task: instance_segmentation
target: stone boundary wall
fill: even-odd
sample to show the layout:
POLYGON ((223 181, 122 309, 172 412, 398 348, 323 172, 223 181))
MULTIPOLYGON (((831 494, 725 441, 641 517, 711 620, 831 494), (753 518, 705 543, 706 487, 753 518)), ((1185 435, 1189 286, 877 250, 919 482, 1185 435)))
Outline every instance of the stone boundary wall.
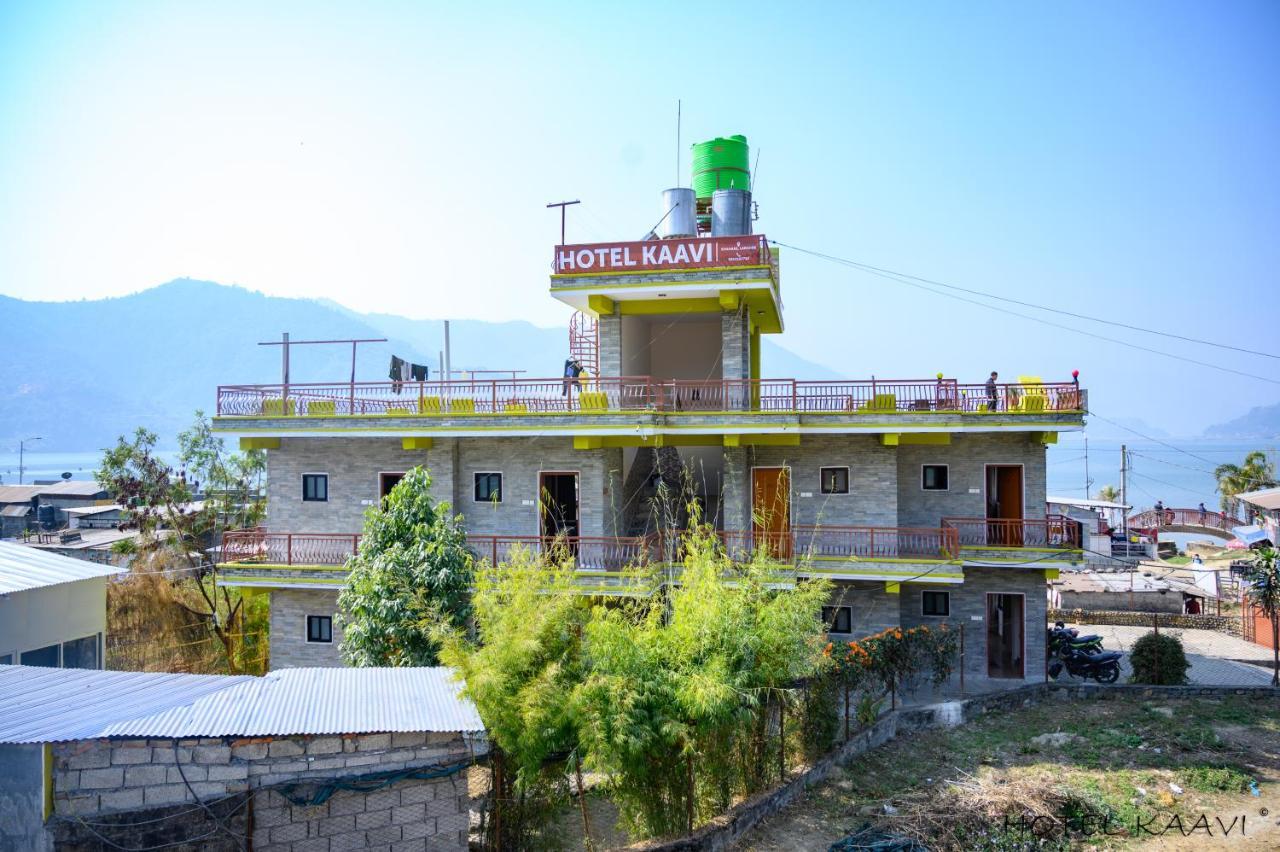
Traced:
POLYGON ((1047 622, 1063 621, 1067 623, 1152 627, 1154 617, 1159 615, 1159 626, 1175 629, 1203 629, 1221 632, 1235 636, 1241 635, 1241 621, 1239 616, 1223 616, 1203 614, 1195 615, 1109 610, 1060 609, 1049 609, 1047 622))
POLYGON ((54 744, 54 818, 49 825, 59 849, 102 849, 95 832, 124 847, 143 848, 158 826, 164 826, 170 840, 211 835, 190 847, 216 849, 223 839, 240 849, 231 835, 252 833, 253 847, 261 852, 292 852, 371 848, 404 841, 403 849, 438 848, 466 849, 470 807, 465 771, 436 779, 402 779, 381 789, 365 792, 339 790, 320 806, 305 807, 292 804, 274 788, 297 783, 308 785, 470 760, 472 752, 461 734, 420 732, 296 737, 84 740, 54 744), (222 810, 216 821, 201 805, 222 810))
POLYGON ((1030 685, 1015 689, 971 698, 890 712, 806 769, 795 772, 790 780, 774 788, 747 799, 686 837, 641 842, 625 848, 633 852, 717 852, 729 849, 761 821, 781 810, 828 777, 834 768, 847 764, 854 758, 895 738, 898 734, 944 727, 954 727, 992 712, 1006 712, 1047 700, 1075 699, 1114 700, 1181 700, 1241 697, 1253 700, 1280 701, 1280 688, 1217 686, 1074 685, 1049 683, 1030 685))

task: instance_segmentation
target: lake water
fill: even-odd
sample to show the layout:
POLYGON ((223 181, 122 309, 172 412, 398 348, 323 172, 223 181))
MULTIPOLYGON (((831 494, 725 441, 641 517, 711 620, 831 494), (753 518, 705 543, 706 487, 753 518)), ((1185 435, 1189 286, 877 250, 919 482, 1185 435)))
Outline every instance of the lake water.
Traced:
MULTIPOLYGON (((1248 443, 1169 438, 1167 445, 1141 439, 1089 438, 1087 469, 1084 437, 1079 433, 1060 433, 1060 443, 1049 447, 1047 461, 1048 492, 1053 495, 1077 497, 1086 496, 1086 474, 1093 481, 1087 496, 1094 496, 1103 485, 1119 486, 1120 446, 1125 443, 1131 452, 1131 469, 1129 477, 1129 497, 1132 504, 1141 507, 1151 506, 1158 498, 1171 507, 1193 507, 1203 500, 1208 507, 1216 509, 1219 503, 1213 469, 1216 465, 1229 462, 1239 464, 1248 452, 1257 449, 1265 450, 1272 459, 1280 460, 1276 446, 1263 442, 1248 443)), ((76 480, 89 480, 101 459, 101 451, 69 453, 26 452, 26 482, 36 479, 57 479, 66 471, 76 480)), ((0 475, 4 484, 18 484, 18 453, 0 453, 0 475)), ((172 464, 176 462, 176 451, 160 452, 161 457, 172 464)))

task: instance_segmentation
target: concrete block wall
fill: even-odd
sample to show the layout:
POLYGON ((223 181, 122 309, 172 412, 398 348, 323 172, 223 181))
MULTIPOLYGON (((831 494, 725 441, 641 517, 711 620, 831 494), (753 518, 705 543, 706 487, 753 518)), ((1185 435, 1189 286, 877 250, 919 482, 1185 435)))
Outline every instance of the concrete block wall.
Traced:
POLYGON ((337 602, 338 591, 334 589, 309 590, 287 589, 272 589, 270 593, 270 669, 296 667, 335 667, 344 665, 339 654, 342 631, 337 602), (308 642, 306 638, 306 619, 308 615, 329 615, 332 620, 332 643, 308 642))
POLYGON ((937 527, 942 517, 986 517, 986 488, 985 467, 989 464, 1021 464, 1024 470, 1024 518, 1043 518, 1045 513, 1046 480, 1044 445, 1030 433, 960 433, 952 435, 950 446, 901 446, 897 448, 897 497, 899 526, 937 527), (925 464, 945 464, 949 466, 947 491, 923 491, 921 467, 925 464))
POLYGON ((823 525, 898 526, 897 491, 897 463, 894 448, 881 446, 876 436, 870 435, 805 436, 799 447, 780 447, 760 446, 754 448, 754 466, 787 466, 791 467, 792 523, 799 525, 823 525), (830 466, 849 467, 849 494, 821 494, 820 468, 830 466))
POLYGON ((403 450, 400 438, 353 437, 297 438, 284 437, 278 450, 267 450, 268 510, 265 527, 272 532, 356 533, 362 530, 365 511, 379 500, 379 472, 403 472, 420 465, 428 467, 433 478, 433 492, 437 499, 452 501, 454 488, 452 459, 456 441, 449 439, 438 440, 431 450, 403 450), (328 475, 328 500, 323 502, 303 502, 302 497, 302 477, 303 473, 323 473, 328 475))
POLYGON ((725 380, 750 378, 750 344, 749 317, 745 309, 737 311, 726 312, 721 315, 723 352, 722 359, 722 376, 725 380))
POLYGON ((834 641, 863 638, 891 627, 899 626, 900 610, 899 595, 889 594, 883 582, 861 581, 836 581, 829 600, 831 606, 849 606, 851 610, 851 634, 830 634, 834 641))
MULTIPOLYGON (((271 788, 298 783, 318 783, 468 760, 470 752, 461 734, 420 732, 303 737, 93 740, 54 744, 55 828, 62 844, 75 848, 78 821, 130 813, 129 824, 140 825, 150 814, 169 820, 192 814, 204 820, 202 809, 190 807, 198 798, 208 804, 254 793, 253 848, 263 852, 390 848, 417 849, 466 849, 469 805, 465 772, 437 779, 406 779, 370 792, 339 791, 321 806, 297 806, 271 788)), ((175 823, 169 827, 170 837, 190 836, 175 823)), ((128 838, 114 832, 108 835, 117 843, 128 838)))
POLYGON ((615 312, 611 314, 603 314, 598 317, 599 359, 599 370, 601 376, 614 377, 621 375, 622 350, 622 316, 617 313, 615 307, 615 312))

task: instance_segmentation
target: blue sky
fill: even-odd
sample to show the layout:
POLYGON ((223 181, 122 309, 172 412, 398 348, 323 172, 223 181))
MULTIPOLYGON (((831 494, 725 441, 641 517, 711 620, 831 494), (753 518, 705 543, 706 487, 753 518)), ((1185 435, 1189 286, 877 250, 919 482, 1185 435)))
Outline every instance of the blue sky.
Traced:
MULTIPOLYGON (((760 231, 784 242, 967 287, 1188 335, 1280 352, 1274 335, 1280 261, 1280 8, 1276 2, 691 4, 169 3, 0 3, 0 292, 28 299, 77 299, 129 293, 181 276, 212 279, 281 295, 331 298, 355 308, 418 316, 520 319, 559 326, 568 311, 548 297, 546 273, 559 224, 547 201, 582 198, 569 215, 569 240, 639 239, 658 217, 658 192, 676 181, 675 103, 683 99, 682 177, 688 182, 688 142, 742 132, 761 156, 756 181, 760 231)), ((784 254, 785 346, 853 377, 1033 375, 1062 379, 1078 368, 1099 415, 1140 418, 1177 435, 1280 400, 1280 362, 1053 317, 1047 319, 1273 379, 1232 376, 990 311, 793 253, 784 254)))

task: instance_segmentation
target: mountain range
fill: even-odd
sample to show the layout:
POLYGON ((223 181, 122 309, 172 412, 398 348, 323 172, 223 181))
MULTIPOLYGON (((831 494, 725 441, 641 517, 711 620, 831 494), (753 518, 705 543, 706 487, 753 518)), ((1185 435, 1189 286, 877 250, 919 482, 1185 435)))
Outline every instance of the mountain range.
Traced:
MULTIPOLYGON (((16 451, 18 439, 41 435, 40 452, 96 451, 142 425, 159 434, 161 447, 176 446, 176 433, 190 424, 197 408, 213 413, 217 385, 279 382, 281 371, 281 347, 257 345, 290 332, 292 341, 387 337, 387 342, 360 346, 355 377, 361 381, 385 380, 391 354, 429 366, 434 377, 443 335, 443 321, 410 319, 390 313, 360 313, 330 301, 282 298, 206 281, 181 279, 124 297, 70 302, 36 302, 0 296, 0 329, 8 346, 0 363, 0 449, 16 451)), ((520 369, 531 379, 559 375, 567 352, 567 328, 543 328, 526 322, 489 322, 463 319, 451 321, 451 363, 458 369, 520 369)), ((352 369, 349 345, 291 346, 290 375, 293 382, 346 381, 352 369)), ((836 371, 797 356, 766 338, 761 352, 765 375, 837 378, 836 371)))

